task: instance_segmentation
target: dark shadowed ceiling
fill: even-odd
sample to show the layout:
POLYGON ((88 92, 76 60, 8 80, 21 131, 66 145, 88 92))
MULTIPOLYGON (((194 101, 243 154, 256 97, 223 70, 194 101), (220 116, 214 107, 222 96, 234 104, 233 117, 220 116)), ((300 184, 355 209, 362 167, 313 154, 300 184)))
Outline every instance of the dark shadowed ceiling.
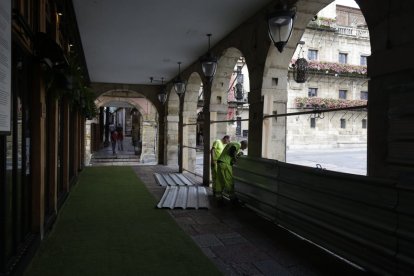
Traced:
POLYGON ((178 72, 178 61, 182 61, 182 68, 187 67, 207 51, 208 46, 207 33, 212 33, 212 46, 243 22, 269 3, 270 0, 143 0, 74 0, 74 6, 91 82, 101 82, 135 84, 149 84, 151 75, 157 79, 163 77, 167 80, 172 79, 178 72))

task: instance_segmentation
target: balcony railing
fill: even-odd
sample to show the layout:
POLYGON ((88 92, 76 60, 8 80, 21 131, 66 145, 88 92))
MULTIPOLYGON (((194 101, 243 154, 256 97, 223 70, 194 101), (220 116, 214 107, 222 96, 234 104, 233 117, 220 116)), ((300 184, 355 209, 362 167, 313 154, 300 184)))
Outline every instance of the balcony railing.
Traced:
POLYGON ((339 34, 344 35, 351 36, 355 36, 361 38, 369 38, 369 33, 368 29, 362 28, 353 27, 341 26, 336 26, 336 29, 339 34))
POLYGON ((367 28, 363 28, 354 26, 355 27, 347 26, 341 26, 336 24, 336 22, 326 21, 319 21, 313 22, 311 21, 308 26, 310 28, 315 28, 319 30, 325 30, 338 33, 338 34, 343 35, 369 39, 369 32, 367 28))

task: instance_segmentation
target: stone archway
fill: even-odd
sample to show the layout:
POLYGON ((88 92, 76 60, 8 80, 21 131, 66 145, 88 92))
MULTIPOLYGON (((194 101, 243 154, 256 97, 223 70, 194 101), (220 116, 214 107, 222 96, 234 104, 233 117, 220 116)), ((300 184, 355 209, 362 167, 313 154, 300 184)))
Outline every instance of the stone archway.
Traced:
MULTIPOLYGON (((238 61, 243 55, 241 51, 233 47, 229 48, 224 50, 218 61, 217 71, 212 86, 210 106, 210 115, 211 121, 222 120, 227 120, 228 110, 228 95, 231 88, 232 90, 232 80, 235 80, 233 75, 235 67, 238 61)), ((228 134, 227 123, 218 123, 216 124, 212 124, 210 128, 210 142, 216 139, 221 138, 225 135, 228 134)), ((230 137, 233 139, 236 137, 230 137)))
POLYGON ((191 172, 195 172, 196 168, 196 143, 197 135, 196 137, 197 128, 196 124, 197 120, 197 108, 199 92, 201 88, 202 80, 198 73, 194 72, 190 76, 187 83, 187 87, 186 92, 184 96, 183 117, 183 124, 191 124, 183 127, 183 168, 191 172))
MULTIPOLYGON (((334 1, 328 0, 315 2, 302 0, 297 2, 297 13, 291 38, 281 54, 272 44, 269 48, 265 64, 264 72, 263 76, 261 93, 263 101, 263 115, 269 115, 286 113, 288 96, 287 93, 288 82, 287 84, 288 67, 294 53, 297 45, 303 34, 309 21, 323 8, 334 1)), ((263 122, 262 151, 261 156, 265 158, 274 159, 285 161, 286 157, 286 117, 280 117, 276 119, 274 118, 265 119, 263 122)))
POLYGON ((140 155, 140 161, 143 163, 157 163, 158 149, 158 111, 152 103, 138 92, 129 90, 125 91, 115 90, 110 90, 101 94, 95 101, 95 103, 98 108, 108 106, 117 106, 117 103, 125 107, 130 107, 124 111, 124 121, 130 124, 126 129, 124 124, 125 135, 132 137, 133 147, 134 145, 136 154, 140 155), (131 112, 135 110, 138 112, 131 112))

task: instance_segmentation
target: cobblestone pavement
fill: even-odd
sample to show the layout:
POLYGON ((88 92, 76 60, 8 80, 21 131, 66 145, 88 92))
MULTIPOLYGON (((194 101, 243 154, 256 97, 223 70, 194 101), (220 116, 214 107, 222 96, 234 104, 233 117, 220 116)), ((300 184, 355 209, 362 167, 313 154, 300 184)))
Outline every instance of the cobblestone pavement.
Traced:
MULTIPOLYGON (((202 250, 216 265, 224 275, 327 275, 368 275, 309 243, 295 236, 289 232, 262 218, 247 208, 230 206, 230 204, 220 208, 214 203, 210 197, 211 209, 187 210, 167 210, 185 232, 199 245, 202 250)), ((177 167, 157 165, 155 166, 137 166, 133 167, 138 176, 158 201, 161 197, 165 188, 158 185, 153 177, 153 173, 178 172, 177 167)))

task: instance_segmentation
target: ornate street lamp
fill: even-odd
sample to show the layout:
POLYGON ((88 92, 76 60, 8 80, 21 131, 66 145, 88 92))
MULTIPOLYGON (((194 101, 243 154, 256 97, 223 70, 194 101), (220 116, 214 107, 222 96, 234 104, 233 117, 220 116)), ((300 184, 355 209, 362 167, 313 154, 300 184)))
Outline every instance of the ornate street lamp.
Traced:
POLYGON ((185 93, 186 89, 186 82, 183 80, 182 79, 180 73, 180 66, 181 62, 178 62, 179 68, 178 74, 177 78, 173 81, 173 85, 175 90, 179 97, 185 93))
POLYGON ((167 94, 165 88, 163 84, 163 78, 161 78, 161 82, 162 88, 161 93, 158 94, 158 99, 162 105, 163 104, 165 103, 167 98, 167 94))
POLYGON ((207 34, 208 40, 208 51, 205 55, 200 58, 200 61, 202 66, 202 70, 204 75, 207 79, 212 80, 216 72, 217 66, 217 59, 210 51, 210 42, 211 34, 207 34))
POLYGON ((159 94, 158 95, 158 100, 159 100, 161 104, 164 104, 165 103, 167 98, 167 93, 166 95, 165 91, 163 91, 159 94))
POLYGON ((293 23, 295 18, 296 12, 295 10, 287 10, 285 6, 284 9, 276 11, 268 16, 268 29, 269 35, 275 46, 280 52, 282 52, 290 37, 293 29, 293 23))

